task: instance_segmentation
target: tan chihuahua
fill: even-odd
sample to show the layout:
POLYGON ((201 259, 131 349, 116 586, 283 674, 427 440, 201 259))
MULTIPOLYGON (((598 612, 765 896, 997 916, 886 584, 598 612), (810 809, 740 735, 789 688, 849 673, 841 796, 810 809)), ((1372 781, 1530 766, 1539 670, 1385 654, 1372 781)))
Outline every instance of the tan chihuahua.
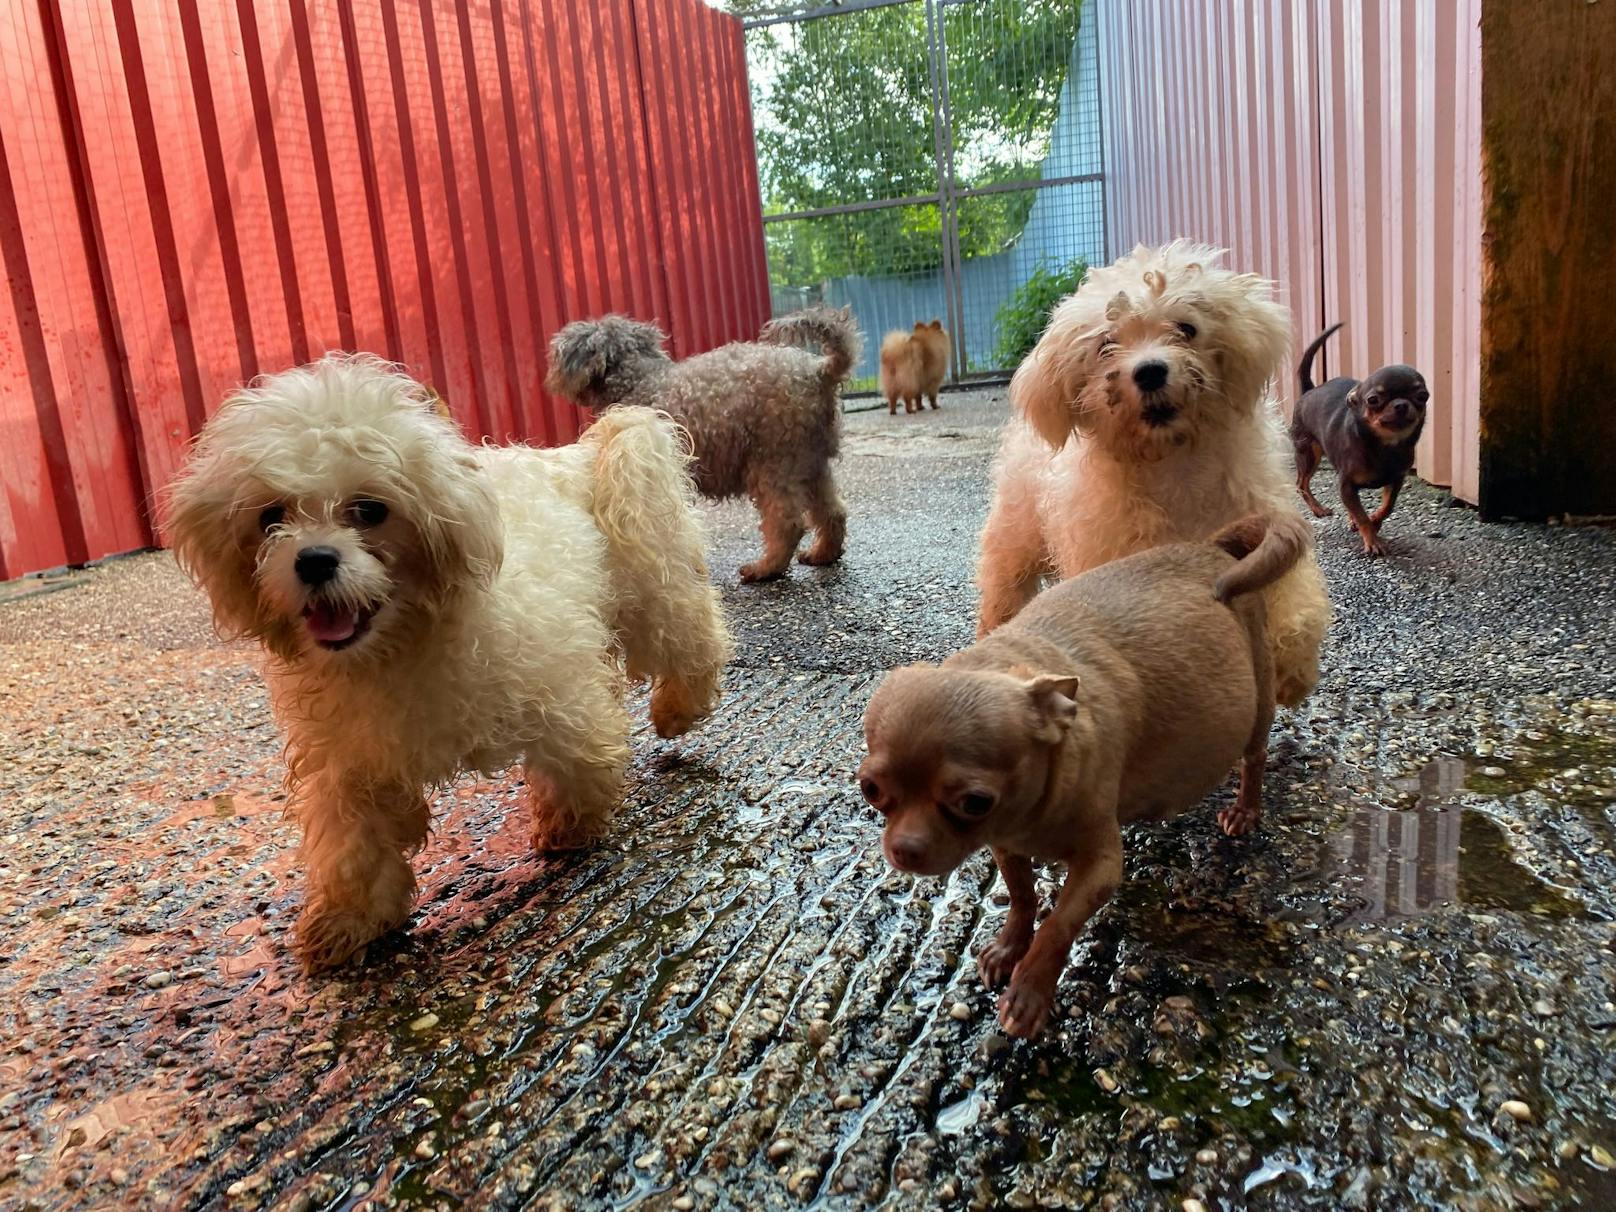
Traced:
POLYGON ((1010 622, 940 665, 897 668, 879 686, 864 716, 868 755, 858 770, 862 794, 884 816, 883 851, 894 868, 920 875, 945 875, 982 846, 990 846, 1012 898, 1007 922, 979 957, 979 972, 989 988, 1010 981, 998 1004, 1001 1025, 1010 1035, 1030 1039, 1043 1029, 1072 944, 1089 917, 1112 896, 1123 875, 1121 824, 1175 816, 1217 788, 1238 761, 1241 770, 1237 800, 1218 815, 1225 834, 1242 835, 1258 823, 1267 739, 1276 706, 1261 589, 1288 571, 1312 544, 1311 530, 1300 518, 1250 516, 1222 530, 1207 542, 1166 545, 1100 567, 1042 592, 1010 622), (1052 913, 1037 930, 1033 859, 1065 862, 1069 871, 1052 913))

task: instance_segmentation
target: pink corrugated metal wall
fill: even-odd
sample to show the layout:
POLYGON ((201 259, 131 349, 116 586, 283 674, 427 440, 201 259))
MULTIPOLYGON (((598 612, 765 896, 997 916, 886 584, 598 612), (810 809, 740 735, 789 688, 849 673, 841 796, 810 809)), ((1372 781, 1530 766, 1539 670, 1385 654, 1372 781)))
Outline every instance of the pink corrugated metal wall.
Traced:
POLYGON ((1275 277, 1296 317, 1296 353, 1330 321, 1348 324, 1326 349, 1328 373, 1363 373, 1389 361, 1410 361, 1426 374, 1435 400, 1420 451, 1419 473, 1471 501, 1477 500, 1481 281, 1480 0, 1412 4, 1399 0, 1091 0, 1100 20, 1109 232, 1113 251, 1187 235, 1227 246, 1231 263, 1275 277))
POLYGON ((366 348, 398 360, 441 393, 468 431, 502 440, 568 441, 580 428, 574 409, 540 392, 547 338, 565 321, 614 309, 663 322, 681 356, 755 334, 769 309, 741 25, 697 0, 368 0, 100 0, 0 0, 0 242, 9 286, 0 306, 0 579, 147 545, 154 540, 149 502, 174 471, 190 438, 233 384, 335 348, 366 348))

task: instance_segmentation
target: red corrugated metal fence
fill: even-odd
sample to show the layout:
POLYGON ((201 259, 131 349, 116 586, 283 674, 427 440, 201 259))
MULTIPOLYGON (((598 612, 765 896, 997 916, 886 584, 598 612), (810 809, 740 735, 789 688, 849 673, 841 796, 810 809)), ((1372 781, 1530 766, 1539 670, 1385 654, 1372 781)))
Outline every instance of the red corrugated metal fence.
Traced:
POLYGON ((467 430, 501 440, 568 441, 580 428, 574 409, 540 392, 546 340, 565 321, 615 310, 662 321, 681 356, 755 334, 769 308, 740 24, 696 0, 111 0, 0 0, 0 241, 9 287, 0 304, 0 579, 153 543, 150 499, 173 473, 190 438, 232 385, 336 348, 373 350, 401 362, 442 394, 467 430))
POLYGON ((1109 232, 1114 251, 1186 235, 1230 248, 1230 263, 1277 278, 1296 319, 1296 353, 1330 321, 1348 322, 1324 352, 1329 373, 1364 373, 1393 360, 1414 363, 1429 381, 1434 402, 1419 451, 1418 472, 1474 502, 1478 494, 1481 246, 1480 0, 1208 0, 1091 0, 1100 15, 1109 232))

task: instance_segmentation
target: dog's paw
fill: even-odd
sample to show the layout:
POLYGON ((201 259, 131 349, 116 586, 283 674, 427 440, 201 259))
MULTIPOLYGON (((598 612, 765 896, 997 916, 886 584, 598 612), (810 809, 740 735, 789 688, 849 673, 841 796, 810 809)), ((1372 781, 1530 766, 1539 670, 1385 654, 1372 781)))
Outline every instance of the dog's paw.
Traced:
POLYGON ((739 578, 742 583, 756 583, 776 579, 782 576, 785 572, 785 568, 772 568, 760 560, 743 566, 739 570, 739 578))
POLYGON ((1363 536, 1363 549, 1366 556, 1372 558, 1379 558, 1388 555, 1386 546, 1377 533, 1371 531, 1363 536))
POLYGON ((1318 518, 1326 518, 1334 516, 1335 511, 1328 507, 1318 503, 1310 503, 1310 509, 1314 516, 1318 518))
POLYGON ((533 850, 541 855, 562 854, 588 849, 601 839, 604 833, 604 825, 587 823, 580 821, 569 824, 547 821, 533 827, 530 833, 530 840, 533 850))
POLYGON ((836 562, 842 554, 840 550, 823 550, 816 542, 814 546, 800 553, 797 558, 800 563, 809 566, 825 566, 836 562))
POLYGON ((1256 826, 1260 818, 1260 807, 1245 805, 1238 802, 1220 810, 1217 817, 1218 824, 1226 836, 1235 837, 1247 834, 1256 826))
POLYGON ((659 738, 670 739, 685 734, 710 712, 710 696, 706 699, 699 695, 686 683, 678 679, 670 678, 658 682, 653 688, 650 701, 650 718, 659 738))
POLYGON ((395 922, 380 921, 373 916, 327 906, 311 905, 304 909, 298 920, 296 930, 296 951, 306 973, 313 974, 325 972, 341 966, 362 953, 368 943, 403 924, 403 917, 395 922))
POLYGON ((999 1021, 1004 1031, 1014 1038, 1033 1039, 1043 1030, 1052 1009, 1056 982, 1054 978, 1045 975, 1019 966, 1012 976, 1009 986, 998 1000, 999 1021))
POLYGON ((1025 955, 1031 942, 1032 933, 1030 929, 1012 931, 1008 923, 990 943, 986 944, 978 956, 978 972, 985 986, 991 989, 998 987, 1010 978, 1016 966, 1025 955))

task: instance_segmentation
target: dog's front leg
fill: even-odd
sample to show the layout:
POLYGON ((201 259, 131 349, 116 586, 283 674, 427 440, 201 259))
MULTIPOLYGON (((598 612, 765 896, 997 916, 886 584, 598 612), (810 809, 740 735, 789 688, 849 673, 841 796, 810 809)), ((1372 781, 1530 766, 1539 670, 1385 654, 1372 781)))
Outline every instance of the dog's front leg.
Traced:
POLYGON ((997 988, 1010 977, 1015 967, 1026 954, 1032 939, 1038 904, 1033 866, 1030 858, 994 847, 992 851, 1009 893, 1010 905, 1007 919, 993 941, 984 947, 978 957, 978 969, 983 983, 990 988, 997 988))
POLYGON ((1338 485, 1342 501, 1355 528, 1361 537, 1365 554, 1374 557, 1384 556, 1387 550, 1379 537, 1377 527, 1367 514, 1360 499, 1358 487, 1343 477, 1338 485))
POLYGON ((534 848, 540 852, 574 849, 595 841, 605 831, 621 802, 629 749, 629 720, 604 670, 600 679, 574 688, 566 711, 552 712, 542 735, 529 746, 524 760, 534 848))
POLYGON ((1038 927, 1025 956, 1016 964, 1009 986, 998 1002, 1000 1022, 1007 1034, 1027 1040, 1040 1034, 1049 1016, 1058 982, 1076 937, 1091 916, 1112 896, 1123 875, 1121 835, 1113 814, 1105 836, 1099 839, 1096 848, 1069 860, 1067 877, 1050 916, 1038 927))
POLYGON ((312 973, 341 965, 373 940, 405 924, 411 911, 416 886, 409 859, 424 845, 430 820, 421 787, 394 781, 374 781, 352 771, 316 779, 300 793, 296 811, 303 827, 302 856, 307 872, 306 902, 297 924, 297 951, 306 970, 312 973))
POLYGON ((1037 594, 1042 576, 1049 562, 1037 525, 1028 507, 1003 506, 997 499, 981 534, 978 579, 981 595, 977 636, 981 639, 1014 617, 1037 594))
POLYGON ((1380 505, 1369 520, 1374 527, 1377 535, 1382 524, 1391 513, 1400 492, 1402 485, 1402 480, 1394 480, 1382 487, 1382 499, 1380 505))

